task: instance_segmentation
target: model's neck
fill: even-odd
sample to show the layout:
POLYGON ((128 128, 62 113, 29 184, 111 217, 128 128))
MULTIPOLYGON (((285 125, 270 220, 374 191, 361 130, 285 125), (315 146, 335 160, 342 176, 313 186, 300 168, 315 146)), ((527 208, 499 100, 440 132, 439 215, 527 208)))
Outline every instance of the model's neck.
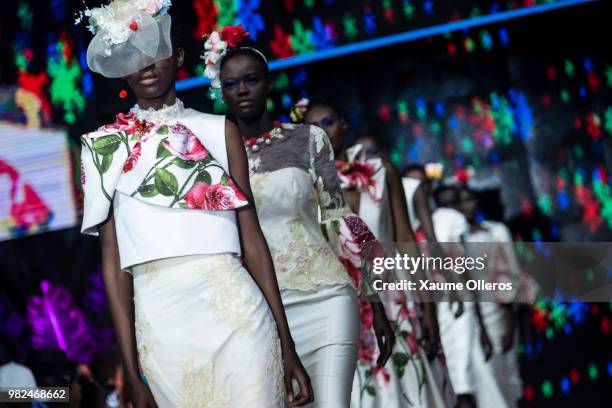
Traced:
POLYGON ((173 105, 176 101, 176 92, 174 87, 165 94, 155 98, 137 98, 137 102, 138 106, 142 109, 152 109, 157 110, 161 109, 164 105, 169 106, 173 105))
POLYGON ((259 136, 264 133, 270 131, 274 128, 274 123, 269 114, 266 111, 263 115, 258 118, 252 120, 248 120, 238 119, 238 125, 241 135, 247 137, 255 137, 259 136))
POLYGON ((338 160, 346 162, 348 159, 348 158, 345 147, 344 149, 343 147, 339 152, 335 152, 335 159, 338 160))

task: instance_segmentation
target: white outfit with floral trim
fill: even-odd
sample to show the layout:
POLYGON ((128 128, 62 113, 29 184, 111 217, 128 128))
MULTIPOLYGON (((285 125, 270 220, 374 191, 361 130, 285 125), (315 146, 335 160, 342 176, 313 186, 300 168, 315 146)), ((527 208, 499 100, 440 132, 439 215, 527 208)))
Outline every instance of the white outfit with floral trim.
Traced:
MULTIPOLYGON (((472 352, 475 344, 481 344, 478 340, 478 327, 473 302, 463 302, 464 310, 463 314, 456 319, 454 310, 450 310, 448 302, 444 301, 437 306, 437 314, 441 341, 449 374, 454 391, 458 395, 474 393, 474 385, 472 359, 472 352)), ((432 221, 436 238, 443 248, 445 243, 461 243, 462 235, 470 229, 467 220, 461 212, 451 208, 437 208, 432 215, 432 221)))
POLYGON ((82 177, 85 200, 82 233, 97 234, 99 225, 107 219, 112 208, 114 214, 121 268, 133 274, 136 336, 140 365, 159 407, 279 407, 285 404, 281 350, 274 320, 261 291, 237 258, 240 248, 235 211, 248 203, 229 175, 225 139, 225 118, 185 109, 178 99, 174 105, 155 111, 145 111, 136 107, 127 115, 120 114, 115 122, 82 137, 82 177))
MULTIPOLYGON (((420 335, 420 325, 418 319, 418 305, 401 295, 396 301, 384 303, 387 315, 397 335, 392 357, 382 369, 376 368, 376 360, 379 354, 372 325, 370 304, 362 303, 362 338, 358 364, 353 383, 351 402, 351 408, 435 407, 440 408, 454 405, 454 392, 444 368, 438 360, 430 362, 417 340, 420 335)), ((380 158, 372 158, 365 160, 361 144, 347 149, 347 163, 338 162, 340 176, 344 189, 349 189, 352 184, 350 180, 357 178, 368 181, 361 184, 370 188, 360 188, 359 214, 379 241, 387 246, 394 241, 393 222, 386 180, 386 170, 380 158), (346 175, 341 174, 343 166, 347 166, 346 175), (350 174, 351 167, 360 174, 350 174)))
MULTIPOLYGON (((493 302, 481 302, 480 307, 484 325, 493 347, 493 356, 486 362, 482 348, 476 343, 472 352, 472 364, 478 368, 474 370, 475 378, 475 394, 478 406, 515 407, 522 394, 522 382, 520 376, 516 346, 518 338, 513 342, 513 347, 504 354, 502 347, 502 341, 506 328, 504 320, 504 312, 500 304, 493 302)), ((491 221, 484 221, 480 224, 484 230, 473 232, 466 235, 466 244, 469 248, 470 242, 477 246, 478 253, 482 253, 482 243, 498 243, 502 245, 493 245, 488 249, 487 266, 486 270, 489 276, 477 278, 484 278, 490 282, 498 278, 493 274, 503 274, 515 281, 520 272, 520 268, 516 255, 509 244, 512 243, 512 237, 508 229, 503 223, 491 221)))
POLYGON ((351 256, 349 248, 361 250, 355 234, 367 233, 364 224, 346 207, 336 172, 332 148, 327 135, 318 127, 306 125, 283 125, 273 131, 270 144, 262 144, 255 150, 251 147, 247 148, 251 174, 251 182, 259 219, 271 252, 290 329, 296 344, 296 349, 311 379, 315 397, 314 407, 349 407, 351 385, 356 363, 359 338, 359 305, 354 287, 340 256, 351 256))

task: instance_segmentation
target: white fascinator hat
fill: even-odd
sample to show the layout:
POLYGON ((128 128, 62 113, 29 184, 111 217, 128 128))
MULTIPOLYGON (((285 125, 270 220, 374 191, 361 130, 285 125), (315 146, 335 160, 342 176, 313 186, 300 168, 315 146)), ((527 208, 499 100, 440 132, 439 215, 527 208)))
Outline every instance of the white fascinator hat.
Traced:
POLYGON ((171 5, 171 0, 113 0, 107 5, 83 11, 77 20, 78 24, 84 16, 89 18, 89 30, 95 35, 87 48, 87 62, 90 69, 108 78, 120 78, 137 72, 144 68, 172 55, 172 46, 170 37, 171 25, 171 18, 168 14, 168 10, 171 5))

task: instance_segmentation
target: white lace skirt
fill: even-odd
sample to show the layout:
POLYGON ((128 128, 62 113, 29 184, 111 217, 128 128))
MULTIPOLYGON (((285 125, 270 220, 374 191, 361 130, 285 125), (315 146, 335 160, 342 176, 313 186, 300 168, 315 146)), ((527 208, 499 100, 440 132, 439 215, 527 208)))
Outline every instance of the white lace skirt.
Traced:
POLYGON ((140 365, 159 407, 215 407, 249 407, 276 408, 285 405, 285 397, 281 351, 275 323, 266 301, 257 285, 235 256, 228 254, 177 257, 150 262, 133 268, 136 335, 140 365))
POLYGON ((311 379, 315 401, 307 407, 327 408, 348 408, 351 395, 351 387, 356 365, 359 340, 359 307, 357 297, 353 288, 347 285, 345 286, 323 286, 315 291, 285 290, 281 292, 290 328, 299 356, 311 379))

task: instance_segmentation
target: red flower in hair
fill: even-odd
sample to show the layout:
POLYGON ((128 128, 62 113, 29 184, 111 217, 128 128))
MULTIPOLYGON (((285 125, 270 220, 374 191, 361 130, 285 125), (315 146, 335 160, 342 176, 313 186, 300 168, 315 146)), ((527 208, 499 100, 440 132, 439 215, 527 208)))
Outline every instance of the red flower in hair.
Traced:
POLYGON ((245 32, 241 24, 237 26, 224 27, 221 33, 223 39, 227 44, 229 48, 234 48, 241 45, 244 39, 249 36, 249 32, 245 32))
POLYGON ((458 169, 455 173, 455 177, 458 182, 464 184, 465 184, 469 181, 470 175, 468 170, 466 169, 458 169))

